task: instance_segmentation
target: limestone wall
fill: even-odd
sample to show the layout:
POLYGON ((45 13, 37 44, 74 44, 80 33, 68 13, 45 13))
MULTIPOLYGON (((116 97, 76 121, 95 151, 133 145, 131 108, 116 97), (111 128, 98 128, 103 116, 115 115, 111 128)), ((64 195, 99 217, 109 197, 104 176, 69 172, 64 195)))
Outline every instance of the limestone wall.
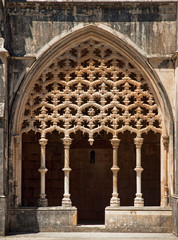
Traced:
MULTIPOLYGON (((161 86, 160 88, 164 90, 167 95, 168 104, 170 103, 173 114, 175 110, 175 104, 174 66, 172 57, 176 50, 176 38, 177 4, 175 1, 158 3, 114 3, 98 2, 94 3, 88 2, 83 3, 55 2, 33 2, 7 1, 6 11, 5 42, 5 47, 10 54, 8 61, 8 93, 10 122, 9 129, 11 134, 15 134, 12 130, 13 117, 16 110, 16 104, 18 92, 21 84, 24 80, 27 72, 32 67, 39 55, 50 47, 55 40, 63 37, 68 34, 85 26, 92 25, 105 27, 111 29, 114 35, 120 34, 127 41, 133 44, 136 50, 143 53, 143 55, 148 61, 150 65, 156 72, 160 78, 161 86)), ((11 206, 14 206, 14 190, 13 172, 12 149, 10 144, 9 157, 9 193, 11 206)), ((7 181, 1 176, 4 176, 4 162, 5 148, 1 145, 2 153, 0 157, 0 194, 2 189, 2 183, 7 181)), ((1 215, 3 207, 0 201, 0 225, 4 229, 3 223, 5 214, 1 215)), ((173 163, 169 164, 170 179, 173 183, 173 163)), ((2 125, 0 138, 4 144, 4 127, 2 125)), ((3 88, 0 88, 0 99, 5 97, 3 88)), ((170 159, 173 159, 173 146, 170 146, 170 159)), ((0 23, 0 34, 4 34, 3 30, 4 26, 0 23)), ((0 22, 2 21, 2 16, 0 12, 0 22)), ((173 193, 173 184, 170 187, 173 193)), ((5 230, 0 230, 0 234, 5 230)), ((4 64, 2 70, 4 72, 4 64)), ((1 77, 5 73, 1 73, 1 77)))
POLYGON ((92 24, 97 26, 102 25, 103 28, 110 28, 114 33, 119 33, 123 35, 126 41, 130 41, 145 54, 153 68, 156 70, 170 98, 172 106, 174 105, 174 72, 173 63, 171 58, 176 50, 176 3, 118 3, 56 3, 52 2, 42 3, 31 3, 11 1, 7 3, 7 18, 8 22, 7 31, 6 47, 13 58, 9 60, 9 83, 10 103, 12 103, 19 85, 25 73, 34 61, 39 52, 50 47, 51 41, 65 33, 69 33, 80 28, 92 24))
POLYGON ((176 49, 176 3, 166 3, 162 4, 156 3, 151 4, 149 3, 138 4, 134 3, 127 4, 127 3, 74 3, 25 3, 13 2, 7 2, 8 23, 9 21, 8 32, 7 47, 11 55, 16 56, 33 55, 37 53, 42 47, 56 36, 60 34, 64 31, 70 31, 75 26, 79 25, 80 23, 87 24, 96 24, 101 23, 112 28, 114 31, 118 31, 126 37, 130 38, 136 45, 142 49, 149 55, 155 54, 158 55, 162 55, 173 54, 176 49))

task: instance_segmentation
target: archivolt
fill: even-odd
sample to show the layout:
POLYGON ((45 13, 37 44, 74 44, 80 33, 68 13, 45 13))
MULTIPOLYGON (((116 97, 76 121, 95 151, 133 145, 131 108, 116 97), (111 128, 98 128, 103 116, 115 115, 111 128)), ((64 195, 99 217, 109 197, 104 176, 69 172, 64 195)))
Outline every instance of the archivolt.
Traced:
POLYGON ((53 41, 49 44, 48 48, 43 54, 39 54, 38 58, 31 68, 29 70, 21 83, 16 90, 17 93, 14 101, 13 102, 13 107, 11 112, 12 116, 11 119, 15 122, 11 122, 13 128, 11 128, 13 132, 12 134, 20 134, 21 130, 21 125, 19 124, 24 114, 24 108, 30 93, 34 87, 34 83, 39 79, 42 74, 44 70, 46 71, 53 62, 60 56, 68 52, 69 49, 78 45, 80 39, 80 42, 84 42, 89 39, 92 39, 102 43, 106 46, 107 45, 113 50, 121 55, 134 66, 135 70, 139 71, 143 78, 146 82, 149 88, 149 90, 158 106, 159 113, 163 114, 162 115, 162 130, 164 135, 170 134, 169 131, 173 132, 172 131, 172 113, 170 105, 169 100, 162 84, 159 79, 159 78, 149 64, 145 57, 140 51, 127 41, 118 33, 113 32, 113 30, 107 27, 107 31, 105 30, 106 26, 99 26, 103 24, 96 26, 92 25, 86 26, 82 26, 78 30, 72 31, 69 34, 61 35, 57 41, 53 41), (13 118, 13 113, 15 115, 13 118))

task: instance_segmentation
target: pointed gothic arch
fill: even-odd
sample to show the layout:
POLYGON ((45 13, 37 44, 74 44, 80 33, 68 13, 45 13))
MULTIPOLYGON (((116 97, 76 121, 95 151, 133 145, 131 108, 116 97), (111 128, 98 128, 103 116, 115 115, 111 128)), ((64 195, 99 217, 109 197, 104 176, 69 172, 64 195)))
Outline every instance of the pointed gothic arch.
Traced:
MULTIPOLYGON (((94 134, 103 130, 112 133, 113 138, 111 142, 113 147, 113 178, 117 178, 117 149, 119 144, 118 133, 123 132, 127 130, 136 134, 135 143, 137 151, 137 164, 136 168, 137 176, 139 180, 137 184, 140 187, 141 176, 140 154, 142 142, 142 134, 149 131, 158 132, 162 135, 161 146, 161 205, 165 206, 168 197, 165 192, 166 185, 171 185, 167 175, 166 165, 171 154, 168 150, 168 136, 171 130, 172 115, 165 92, 157 76, 144 56, 139 53, 138 49, 134 49, 131 45, 115 35, 95 26, 88 26, 67 35, 48 49, 44 54, 40 55, 22 82, 16 98, 16 102, 18 111, 15 112, 15 120, 13 124, 13 131, 15 143, 14 154, 14 159, 21 159, 20 153, 21 151, 21 134, 30 130, 36 131, 42 133, 40 142, 41 148, 41 170, 39 170, 44 182, 46 168, 44 163, 45 161, 45 147, 47 143, 45 137, 46 133, 55 130, 65 133, 64 143, 66 158, 66 164, 64 168, 65 178, 69 179, 69 164, 68 160, 69 148, 71 143, 70 134, 78 130, 88 134, 91 144, 94 140, 94 134), (40 92, 43 89, 42 97, 40 92), (69 123, 72 118, 73 123, 69 123)), ((16 166, 17 183, 19 182, 18 190, 19 204, 21 201, 21 168, 16 166)), ((119 205, 117 189, 117 184, 113 185, 113 196, 111 200, 111 205, 119 205)), ((67 184, 66 187, 63 201, 66 206, 71 205, 67 184)), ((140 188, 138 187, 137 197, 139 198, 135 205, 143 206, 143 201, 140 188)), ((45 201, 45 193, 43 184, 41 191, 41 206, 45 201)))

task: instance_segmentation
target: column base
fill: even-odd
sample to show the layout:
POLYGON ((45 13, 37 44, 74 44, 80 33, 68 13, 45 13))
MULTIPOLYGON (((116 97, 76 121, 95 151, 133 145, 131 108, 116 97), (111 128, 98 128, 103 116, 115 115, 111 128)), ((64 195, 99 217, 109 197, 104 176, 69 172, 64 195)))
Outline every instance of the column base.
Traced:
POLYGON ((110 201, 110 206, 113 207, 119 207, 120 205, 120 199, 117 197, 112 197, 110 201))
POLYGON ((71 207, 72 206, 72 202, 71 202, 70 198, 68 198, 64 197, 62 200, 62 207, 71 207))
POLYGON ((45 198, 42 198, 38 199, 38 206, 41 207, 47 207, 48 205, 48 200, 45 198))
POLYGON ((136 197, 134 200, 134 206, 137 207, 143 207, 144 205, 144 199, 141 197, 136 197))

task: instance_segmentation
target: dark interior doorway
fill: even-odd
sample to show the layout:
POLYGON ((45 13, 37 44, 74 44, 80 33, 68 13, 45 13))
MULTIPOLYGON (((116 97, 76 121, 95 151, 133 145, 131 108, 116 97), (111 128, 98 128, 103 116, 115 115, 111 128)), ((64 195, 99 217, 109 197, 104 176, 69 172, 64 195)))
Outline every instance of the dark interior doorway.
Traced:
POLYGON ((70 186, 71 197, 73 205, 77 207, 78 211, 78 223, 85 224, 104 224, 104 219, 105 207, 109 206, 111 196, 112 192, 112 173, 110 169, 112 166, 112 148, 107 134, 103 134, 95 136, 95 140, 93 146, 89 145, 87 137, 83 136, 81 132, 79 132, 72 137, 73 141, 71 146, 70 155, 70 164, 72 169, 71 173, 70 182, 70 186))
MULTIPOLYGON (((40 134, 32 131, 22 134, 22 206, 27 207, 36 207, 40 196, 40 174, 38 170, 41 164, 40 155, 40 143, 39 145, 40 134)), ((46 197, 48 200, 48 206, 60 206, 61 204, 64 191, 64 174, 62 170, 64 166, 64 150, 62 140, 63 134, 60 135, 56 131, 47 134, 46 137, 48 140, 46 147, 46 167, 48 170, 46 173, 45 187, 46 193, 46 197)))
MULTIPOLYGON (((109 206, 112 193, 112 173, 110 169, 112 166, 112 147, 110 141, 112 137, 103 132, 95 136, 94 146, 90 146, 88 142, 88 136, 83 135, 80 131, 70 137, 73 139, 70 150, 70 166, 72 170, 70 174, 70 189, 72 205, 77 207, 78 211, 78 223, 104 223, 104 217, 105 207, 109 206)), ((40 134, 32 132, 22 134, 22 206, 29 207, 37 206, 37 202, 40 192, 40 174, 38 170, 40 167, 40 146, 39 144, 40 134)), ((142 148, 142 165, 143 169, 142 176, 142 190, 145 206, 160 206, 160 134, 156 134, 151 131, 143 135, 144 140, 142 148)), ((64 166, 64 149, 62 141, 63 136, 55 132, 47 134, 48 142, 46 148, 46 166, 48 170, 46 174, 46 195, 49 206, 60 206, 64 191, 64 174, 62 170, 64 166)), ((120 143, 118 150, 118 165, 120 169, 118 173, 118 189, 121 206, 133 206, 136 190, 136 175, 134 169, 136 165, 136 161, 134 139, 135 135, 128 132, 119 135, 120 143)))
MULTIPOLYGON (((147 134, 143 134, 143 143, 141 151, 141 163, 143 170, 141 177, 142 178, 141 185, 142 185, 141 190, 143 195, 144 201, 144 206, 160 206, 160 134, 151 132, 150 130, 147 134)), ((136 173, 134 169, 136 166, 136 157, 134 139, 137 136, 127 131, 122 134, 119 134, 120 144, 118 150, 118 165, 120 169, 118 173, 118 189, 120 200, 121 206, 134 206, 134 201, 136 190, 136 173)))

